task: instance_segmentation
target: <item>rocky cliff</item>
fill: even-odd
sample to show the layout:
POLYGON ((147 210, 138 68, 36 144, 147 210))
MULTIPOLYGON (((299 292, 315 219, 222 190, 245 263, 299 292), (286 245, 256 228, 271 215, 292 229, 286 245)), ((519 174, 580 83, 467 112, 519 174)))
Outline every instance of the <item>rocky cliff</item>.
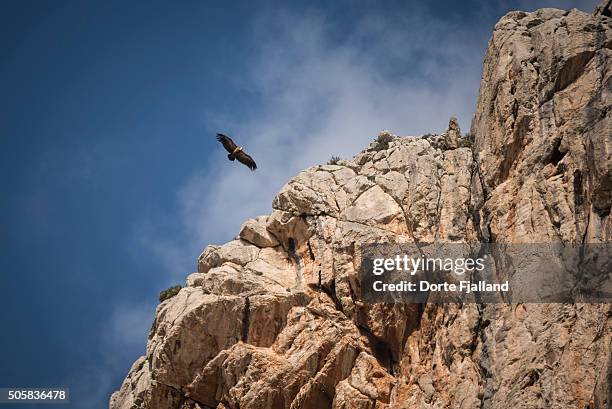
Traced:
POLYGON ((575 10, 544 9, 532 13, 510 12, 497 23, 485 57, 480 93, 471 131, 475 142, 457 138, 459 131, 453 120, 446 134, 417 137, 384 136, 352 159, 308 169, 294 177, 273 200, 273 214, 246 221, 236 239, 221 246, 208 246, 199 258, 198 272, 189 275, 185 289, 159 305, 144 356, 135 362, 119 391, 112 394, 110 408, 437 408, 603 408, 611 406, 611 305, 602 304, 363 304, 357 277, 360 245, 372 242, 488 242, 515 243, 549 242, 584 243, 612 241, 612 112, 612 23, 609 0, 592 15, 575 10))

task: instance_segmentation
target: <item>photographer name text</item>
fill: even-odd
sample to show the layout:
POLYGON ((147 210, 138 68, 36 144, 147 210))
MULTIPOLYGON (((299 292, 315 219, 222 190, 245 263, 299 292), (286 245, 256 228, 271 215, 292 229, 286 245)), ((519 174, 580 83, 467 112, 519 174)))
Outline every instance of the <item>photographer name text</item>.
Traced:
MULTIPOLYGON (((466 273, 481 272, 485 269, 487 255, 482 258, 428 258, 424 256, 414 258, 406 255, 398 255, 392 258, 373 258, 372 275, 379 276, 391 272, 408 274, 405 278, 412 277, 419 273, 450 272, 456 277, 463 277, 466 273)), ((458 292, 466 294, 480 292, 509 292, 509 282, 491 283, 481 280, 476 281, 466 280, 461 280, 457 282, 434 282, 427 280, 421 279, 417 281, 403 280, 391 283, 380 280, 372 282, 372 289, 377 292, 458 292)))

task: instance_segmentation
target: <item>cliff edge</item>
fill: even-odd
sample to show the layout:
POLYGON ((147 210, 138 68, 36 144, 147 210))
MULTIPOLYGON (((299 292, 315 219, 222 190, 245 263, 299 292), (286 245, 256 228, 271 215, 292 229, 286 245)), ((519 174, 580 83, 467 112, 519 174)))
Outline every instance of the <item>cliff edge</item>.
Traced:
POLYGON ((158 306, 144 356, 134 363, 120 390, 111 395, 110 409, 147 408, 296 408, 605 408, 611 405, 611 304, 367 304, 360 302, 357 275, 360 245, 372 242, 485 242, 513 243, 560 242, 580 244, 612 241, 612 110, 612 22, 608 0, 592 15, 575 10, 542 9, 532 13, 510 12, 497 23, 486 53, 478 102, 471 130, 474 142, 457 138, 459 128, 452 121, 446 134, 404 138, 386 134, 352 159, 306 169, 291 180, 274 198, 272 214, 246 221, 236 239, 221 246, 208 246, 199 258, 198 271, 187 278, 187 287, 158 306))

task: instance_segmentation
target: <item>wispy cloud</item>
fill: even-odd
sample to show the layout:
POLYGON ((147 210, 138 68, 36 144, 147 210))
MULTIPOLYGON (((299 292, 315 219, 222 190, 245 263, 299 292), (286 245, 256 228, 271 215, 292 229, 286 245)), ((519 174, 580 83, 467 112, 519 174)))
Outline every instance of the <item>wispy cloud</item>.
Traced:
POLYGON ((285 10, 265 13, 254 21, 252 34, 255 51, 244 66, 249 68, 238 85, 247 89, 255 96, 256 109, 244 121, 245 113, 230 113, 211 110, 206 112, 207 125, 212 129, 230 129, 257 161, 260 168, 253 174, 243 167, 228 163, 222 151, 210 155, 208 163, 190 177, 176 193, 180 211, 177 222, 180 227, 177 235, 146 234, 149 249, 161 258, 169 271, 187 273, 202 246, 231 239, 246 218, 268 213, 274 195, 286 181, 303 168, 325 162, 333 155, 351 157, 365 147, 383 128, 402 135, 416 135, 444 129, 450 116, 455 114, 464 128, 469 128, 479 82, 484 40, 477 41, 477 35, 462 27, 448 26, 421 12, 399 15, 369 13, 354 23, 349 31, 340 33, 325 17, 315 12, 297 15, 285 10))
POLYGON ((155 311, 155 305, 147 303, 138 304, 122 305, 116 306, 107 324, 105 342, 114 347, 127 347, 129 348, 142 346, 153 320, 152 311, 155 311))
POLYGON ((124 304, 115 306, 109 319, 100 325, 100 334, 96 350, 100 355, 89 360, 86 365, 74 369, 72 378, 66 383, 71 386, 71 402, 78 402, 78 407, 84 409, 93 409, 100 408, 102 402, 107 402, 109 398, 109 391, 115 390, 119 387, 118 380, 125 376, 135 356, 145 354, 144 346, 153 318, 154 305, 144 303, 142 304, 124 304))
MULTIPOLYGON (((253 54, 245 58, 243 77, 234 81, 252 96, 252 108, 247 112, 223 112, 213 108, 205 110, 205 120, 210 131, 230 130, 258 162, 259 168, 253 175, 246 168, 226 161, 223 150, 209 154, 207 163, 187 179, 177 192, 178 214, 173 215, 172 232, 153 223, 148 235, 141 235, 147 248, 160 258, 169 272, 183 275, 194 269, 196 256, 204 245, 227 241, 237 234, 240 224, 247 218, 269 213, 274 195, 290 178, 303 168, 325 162, 333 155, 351 157, 367 145, 382 128, 401 135, 416 135, 444 130, 450 115, 456 115, 463 129, 469 129, 476 102, 485 47, 495 20, 518 4, 486 3, 477 14, 485 20, 491 20, 491 26, 465 24, 462 20, 444 20, 418 4, 411 6, 410 12, 400 13, 378 8, 361 13, 351 25, 338 27, 315 9, 297 14, 287 10, 266 10, 254 20, 252 27, 253 54)), ((596 0, 575 1, 561 0, 557 7, 591 10, 596 0)), ((549 6, 549 0, 525 3, 530 9, 549 6)))

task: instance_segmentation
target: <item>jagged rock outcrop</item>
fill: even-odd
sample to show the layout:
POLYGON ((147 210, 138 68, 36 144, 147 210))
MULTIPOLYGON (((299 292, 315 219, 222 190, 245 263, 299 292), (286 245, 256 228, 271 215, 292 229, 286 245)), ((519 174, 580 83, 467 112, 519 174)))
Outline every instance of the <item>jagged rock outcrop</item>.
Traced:
POLYGON ((449 124, 444 136, 445 147, 448 149, 456 149, 459 145, 459 138, 461 137, 461 133, 458 121, 456 117, 450 117, 449 124))
POLYGON ((605 0, 597 6, 594 13, 595 16, 599 16, 612 17, 612 0, 605 0))
POLYGON ((552 239, 574 242, 610 239, 610 227, 606 222, 612 198, 612 153, 610 103, 612 88, 610 76, 612 37, 610 18, 594 17, 576 10, 568 11, 544 9, 533 13, 513 12, 504 17, 496 26, 485 60, 483 80, 476 113, 472 126, 489 209, 500 216, 493 221, 502 241, 517 241, 524 237, 544 241, 552 239), (524 216, 534 219, 532 225, 524 216))
POLYGON ((486 54, 478 104, 471 131, 475 138, 475 146, 448 149, 443 137, 396 137, 381 151, 375 143, 352 159, 305 170, 290 181, 273 200, 273 214, 245 222, 237 239, 224 245, 207 247, 199 259, 198 271, 187 278, 187 287, 158 306, 145 355, 134 364, 120 389, 111 397, 110 409, 145 408, 541 408, 606 408, 611 404, 611 308, 609 304, 366 304, 361 301, 358 277, 359 245, 371 242, 566 242, 570 243, 609 242, 612 238, 612 161, 611 108, 612 20, 605 15, 605 6, 594 15, 546 8, 532 13, 510 12, 497 23, 486 54))

